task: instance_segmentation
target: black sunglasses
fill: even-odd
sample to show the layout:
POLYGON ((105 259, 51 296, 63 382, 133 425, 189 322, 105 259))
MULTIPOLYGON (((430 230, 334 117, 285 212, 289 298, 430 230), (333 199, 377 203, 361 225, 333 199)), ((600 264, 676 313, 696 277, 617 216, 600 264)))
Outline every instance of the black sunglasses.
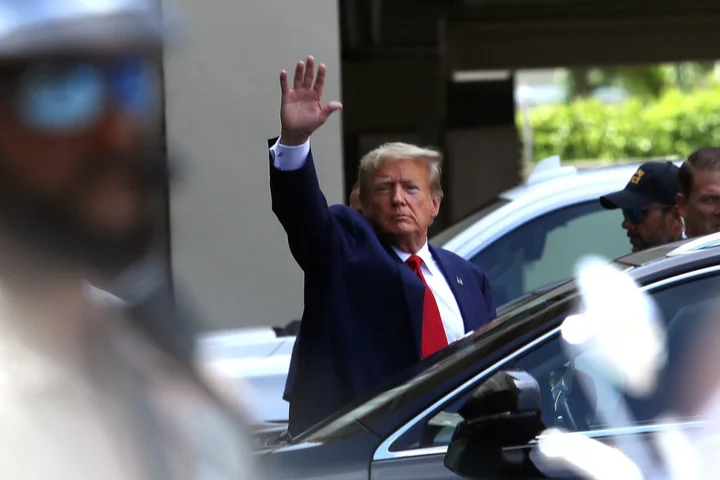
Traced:
POLYGON ((623 217, 627 220, 635 225, 639 225, 645 219, 647 215, 650 211, 659 210, 669 211, 674 206, 664 205, 657 205, 655 206, 637 207, 629 209, 622 209, 623 217))

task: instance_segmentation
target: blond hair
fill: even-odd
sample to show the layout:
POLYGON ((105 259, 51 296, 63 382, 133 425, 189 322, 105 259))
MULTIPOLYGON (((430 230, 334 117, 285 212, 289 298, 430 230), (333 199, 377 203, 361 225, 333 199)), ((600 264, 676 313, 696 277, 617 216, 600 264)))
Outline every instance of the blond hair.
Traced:
POLYGON ((443 195, 441 183, 441 170, 442 154, 436 149, 400 142, 389 142, 381 145, 363 156, 360 162, 358 174, 358 181, 360 198, 364 198, 363 188, 376 170, 391 161, 416 160, 424 162, 428 170, 428 183, 432 195, 442 199, 443 195))

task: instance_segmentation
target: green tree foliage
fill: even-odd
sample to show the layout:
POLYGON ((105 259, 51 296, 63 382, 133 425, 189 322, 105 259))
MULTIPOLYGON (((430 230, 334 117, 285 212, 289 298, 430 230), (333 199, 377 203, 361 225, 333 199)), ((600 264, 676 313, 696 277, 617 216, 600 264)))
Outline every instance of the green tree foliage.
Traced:
MULTIPOLYGON (((694 150, 703 146, 720 145, 720 86, 714 85, 687 93, 684 85, 666 89, 655 99, 639 96, 619 104, 605 104, 597 100, 580 98, 566 104, 539 106, 532 109, 530 117, 533 133, 533 156, 535 161, 556 154, 565 160, 586 159, 618 159, 675 156, 685 157, 694 150)), ((523 121, 518 114, 518 126, 523 121)))
POLYGON ((686 91, 701 87, 707 87, 713 78, 710 74, 714 68, 714 62, 685 62, 687 63, 632 66, 621 66, 598 68, 577 67, 566 70, 563 76, 564 83, 568 93, 568 100, 589 97, 594 90, 601 87, 609 86, 620 87, 633 96, 648 99, 659 98, 666 90, 676 88, 686 91))

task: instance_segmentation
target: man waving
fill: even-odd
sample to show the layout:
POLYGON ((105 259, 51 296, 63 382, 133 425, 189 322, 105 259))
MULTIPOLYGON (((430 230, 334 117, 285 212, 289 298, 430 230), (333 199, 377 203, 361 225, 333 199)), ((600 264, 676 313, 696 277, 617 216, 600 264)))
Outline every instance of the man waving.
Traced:
POLYGON ((380 385, 399 372, 490 321, 496 314, 490 286, 484 272, 454 254, 428 244, 428 227, 438 214, 443 194, 440 179, 441 154, 434 150, 403 143, 391 143, 380 146, 361 159, 359 170, 359 191, 362 213, 343 205, 329 207, 318 183, 309 142, 310 136, 342 105, 337 102, 321 104, 326 68, 320 65, 315 76, 314 58, 308 57, 306 62, 297 62, 291 89, 285 70, 279 75, 282 93, 281 118, 281 136, 270 149, 270 176, 273 210, 286 231, 291 252, 305 274, 305 306, 300 334, 295 345, 285 396, 290 405, 290 434, 295 435, 322 420, 339 408, 380 385))

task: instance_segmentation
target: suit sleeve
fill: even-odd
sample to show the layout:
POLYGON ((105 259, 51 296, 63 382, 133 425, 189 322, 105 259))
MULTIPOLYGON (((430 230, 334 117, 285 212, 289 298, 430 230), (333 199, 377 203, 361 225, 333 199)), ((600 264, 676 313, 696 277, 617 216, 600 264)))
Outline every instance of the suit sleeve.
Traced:
MULTIPOLYGON (((331 264, 333 258, 341 256, 348 247, 348 240, 331 213, 326 200, 320 188, 311 152, 308 147, 306 158, 301 163, 291 159, 291 165, 284 164, 274 157, 275 148, 270 147, 270 185, 273 211, 285 230, 292 255, 304 271, 327 267, 331 264)), ((269 144, 276 143, 271 140, 269 144)))

